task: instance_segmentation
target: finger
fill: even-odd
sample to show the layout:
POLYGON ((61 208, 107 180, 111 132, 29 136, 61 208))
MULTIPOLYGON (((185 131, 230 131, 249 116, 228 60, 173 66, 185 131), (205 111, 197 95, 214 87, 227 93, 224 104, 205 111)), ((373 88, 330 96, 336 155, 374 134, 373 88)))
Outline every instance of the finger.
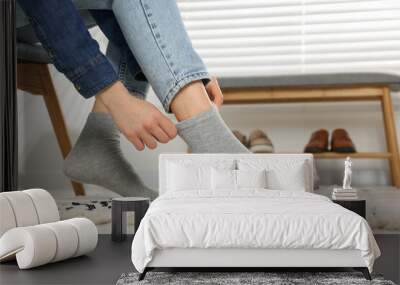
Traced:
POLYGON ((161 128, 168 136, 171 139, 175 138, 177 134, 177 130, 175 125, 172 122, 172 121, 163 115, 161 119, 159 120, 159 124, 161 128))
POLYGON ((128 139, 135 147, 137 150, 141 151, 145 148, 144 144, 141 139, 137 136, 130 136, 128 139))
POLYGON ((161 128, 162 127, 156 126, 151 132, 151 133, 157 140, 158 141, 162 143, 165 143, 169 142, 170 138, 169 137, 161 128))
POLYGON ((212 79, 206 86, 206 90, 208 94, 214 103, 215 104, 219 107, 223 104, 223 94, 221 90, 218 82, 216 78, 212 78, 212 79))
POLYGON ((216 96, 215 96, 213 101, 214 103, 217 107, 221 107, 223 103, 223 97, 219 95, 218 95, 216 96))
POLYGON ((155 138, 152 135, 145 131, 141 133, 140 136, 145 145, 150 149, 154 149, 158 146, 157 145, 155 138))

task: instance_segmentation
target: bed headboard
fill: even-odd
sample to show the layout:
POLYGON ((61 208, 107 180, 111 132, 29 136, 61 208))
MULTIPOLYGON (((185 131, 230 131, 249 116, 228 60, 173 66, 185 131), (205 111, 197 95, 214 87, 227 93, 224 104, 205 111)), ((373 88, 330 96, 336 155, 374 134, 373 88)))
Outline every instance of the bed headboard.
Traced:
POLYGON ((305 178, 307 182, 306 189, 307 192, 313 192, 313 156, 310 154, 160 154, 159 159, 159 193, 160 195, 166 192, 167 178, 168 163, 173 162, 182 162, 182 160, 186 160, 189 162, 210 162, 210 165, 219 160, 231 160, 235 161, 242 159, 248 159, 267 160, 274 161, 274 163, 278 168, 280 163, 287 165, 288 162, 300 162, 304 161, 306 172, 306 176, 305 178))

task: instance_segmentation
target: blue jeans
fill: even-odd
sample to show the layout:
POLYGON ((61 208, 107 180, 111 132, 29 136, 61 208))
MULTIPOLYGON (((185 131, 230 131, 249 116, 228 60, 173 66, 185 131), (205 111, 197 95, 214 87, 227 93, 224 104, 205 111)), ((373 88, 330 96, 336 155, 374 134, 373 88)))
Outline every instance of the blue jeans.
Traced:
POLYGON ((132 91, 142 94, 147 87, 146 80, 150 83, 166 111, 169 111, 170 102, 181 88, 191 82, 199 80, 208 81, 210 77, 202 61, 193 48, 184 27, 175 0, 96 0, 74 0, 75 7, 71 0, 48 1, 44 0, 19 0, 19 4, 32 23, 36 33, 43 45, 49 52, 57 69, 64 73, 75 85, 80 93, 85 97, 91 97, 105 87, 119 79, 132 91), (107 53, 108 58, 104 57, 99 50, 97 43, 90 37, 76 9, 89 9, 99 26, 110 41, 107 53))
POLYGON ((143 73, 135 57, 128 46, 117 21, 116 20, 113 12, 109 10, 89 10, 92 16, 104 34, 109 40, 106 52, 106 55, 117 74, 118 78, 125 86, 128 90, 136 96, 145 99, 149 84, 147 79, 143 73))
POLYGON ((204 64, 199 56, 195 51, 187 34, 184 26, 175 0, 115 0, 112 5, 112 9, 129 46, 150 83, 162 104, 165 110, 169 111, 169 107, 172 100, 178 91, 183 87, 189 83, 198 80, 209 80, 209 75, 204 64))

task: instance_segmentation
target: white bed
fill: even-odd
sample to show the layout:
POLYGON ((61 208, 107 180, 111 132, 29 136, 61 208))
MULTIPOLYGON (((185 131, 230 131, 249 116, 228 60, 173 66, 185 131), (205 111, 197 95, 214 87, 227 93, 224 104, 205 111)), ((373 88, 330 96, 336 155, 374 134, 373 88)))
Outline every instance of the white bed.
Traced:
POLYGON ((360 216, 332 202, 328 198, 311 193, 313 188, 312 166, 313 162, 311 155, 219 154, 200 155, 176 154, 165 154, 160 156, 159 164, 160 186, 160 197, 153 202, 137 230, 132 246, 132 261, 137 270, 145 274, 148 269, 156 267, 300 267, 349 267, 362 268, 365 276, 369 277, 374 261, 381 254, 367 222, 360 216), (259 178, 265 169, 266 183, 262 188, 259 184, 259 178), (229 187, 230 172, 234 174, 235 186, 229 187), (190 172, 193 167, 197 169, 195 173, 190 172), (237 185, 252 186, 258 187, 240 187, 237 185))

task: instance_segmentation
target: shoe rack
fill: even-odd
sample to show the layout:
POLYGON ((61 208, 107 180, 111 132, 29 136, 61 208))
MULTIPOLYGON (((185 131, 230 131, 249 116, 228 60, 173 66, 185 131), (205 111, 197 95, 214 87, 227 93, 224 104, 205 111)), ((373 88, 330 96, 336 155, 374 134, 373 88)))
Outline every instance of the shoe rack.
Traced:
POLYGON ((224 98, 224 104, 252 104, 275 103, 321 102, 367 101, 375 101, 380 102, 383 119, 387 152, 370 152, 342 153, 329 152, 314 154, 315 159, 342 159, 348 156, 354 159, 384 159, 388 161, 390 168, 391 179, 393 185, 400 189, 400 165, 399 146, 397 140, 394 116, 389 86, 373 86, 364 85, 360 86, 332 86, 288 88, 264 88, 260 87, 254 88, 223 88, 224 98))

